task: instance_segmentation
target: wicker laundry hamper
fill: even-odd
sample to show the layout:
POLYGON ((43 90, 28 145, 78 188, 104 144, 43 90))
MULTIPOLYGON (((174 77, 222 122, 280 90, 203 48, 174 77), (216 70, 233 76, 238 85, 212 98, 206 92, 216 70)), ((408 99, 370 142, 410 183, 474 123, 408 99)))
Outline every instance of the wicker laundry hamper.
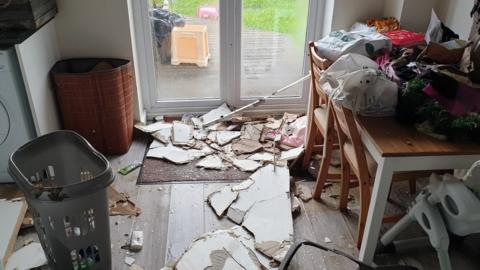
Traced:
POLYGON ((133 83, 132 66, 129 60, 113 59, 68 59, 57 62, 51 71, 53 83, 61 113, 63 128, 75 131, 84 137, 97 149, 104 154, 122 154, 127 152, 132 142, 133 126, 133 83))

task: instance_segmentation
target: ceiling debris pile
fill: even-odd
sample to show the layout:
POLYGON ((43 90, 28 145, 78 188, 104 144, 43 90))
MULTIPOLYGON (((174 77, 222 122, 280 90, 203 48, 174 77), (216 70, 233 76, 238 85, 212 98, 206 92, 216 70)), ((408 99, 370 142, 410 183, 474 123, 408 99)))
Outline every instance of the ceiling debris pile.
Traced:
POLYGON ((293 242, 293 231, 292 208, 290 196, 290 176, 288 168, 284 167, 275 168, 271 163, 259 169, 246 180, 236 185, 230 184, 210 194, 207 200, 218 217, 227 218, 239 225, 226 230, 219 230, 207 233, 196 239, 180 258, 175 262, 173 266, 164 268, 180 270, 201 269, 274 269, 283 259, 293 242))
POLYGON ((194 162, 196 167, 211 170, 227 170, 231 167, 235 167, 242 171, 253 172, 265 165, 274 163, 278 166, 285 166, 287 162, 296 158, 303 152, 307 123, 307 117, 294 114, 286 113, 281 118, 266 117, 262 118, 234 115, 226 121, 222 121, 206 126, 205 123, 210 123, 233 111, 224 103, 219 107, 201 116, 184 115, 181 121, 175 121, 171 123, 164 122, 163 118, 158 122, 148 125, 138 124, 134 126, 143 132, 150 134, 154 139, 146 156, 148 158, 163 159, 178 165, 194 162))

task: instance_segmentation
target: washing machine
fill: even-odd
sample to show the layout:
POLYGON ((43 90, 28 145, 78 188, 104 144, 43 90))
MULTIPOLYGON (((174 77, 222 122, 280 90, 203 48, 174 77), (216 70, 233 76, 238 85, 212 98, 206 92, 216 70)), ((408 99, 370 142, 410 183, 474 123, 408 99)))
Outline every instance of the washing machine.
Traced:
POLYGON ((0 183, 14 182, 7 170, 9 157, 11 153, 24 144, 35 137, 35 131, 32 117, 20 69, 14 48, 12 47, 5 49, 0 49, 0 183))

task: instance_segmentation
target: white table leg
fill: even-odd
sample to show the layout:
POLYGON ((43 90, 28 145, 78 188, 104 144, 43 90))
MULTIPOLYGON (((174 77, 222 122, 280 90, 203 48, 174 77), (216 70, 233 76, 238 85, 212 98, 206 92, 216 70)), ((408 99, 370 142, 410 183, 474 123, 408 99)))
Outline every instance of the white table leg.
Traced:
POLYGON ((393 162, 389 162, 388 158, 379 159, 375 180, 373 187, 372 196, 370 203, 364 234, 359 256, 360 260, 367 264, 372 264, 378 239, 387 201, 393 173, 393 162))

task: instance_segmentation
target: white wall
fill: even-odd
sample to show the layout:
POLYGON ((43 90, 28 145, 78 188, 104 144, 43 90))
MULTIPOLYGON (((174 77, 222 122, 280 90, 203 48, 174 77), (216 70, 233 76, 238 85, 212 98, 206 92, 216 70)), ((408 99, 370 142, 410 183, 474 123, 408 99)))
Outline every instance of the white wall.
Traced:
POLYGON ((457 33, 459 34, 462 39, 467 39, 469 35, 472 24, 472 19, 470 16, 470 12, 474 4, 474 0, 438 0, 436 10, 440 19, 449 27, 457 33))
POLYGON ((331 26, 332 31, 344 29, 345 30, 349 30, 352 25, 357 21, 364 22, 370 18, 379 18, 383 16, 385 0, 334 0, 334 6, 332 19, 331 26))
MULTIPOLYGON (((102 57, 121 58, 131 60, 135 59, 133 54, 128 5, 130 0, 57 0, 58 10, 59 11, 56 17, 56 29, 59 42, 60 53, 63 59, 67 58, 84 57, 102 57)), ((135 108, 135 118, 138 120, 142 119, 143 106, 139 94, 140 90, 137 86, 135 108)))

